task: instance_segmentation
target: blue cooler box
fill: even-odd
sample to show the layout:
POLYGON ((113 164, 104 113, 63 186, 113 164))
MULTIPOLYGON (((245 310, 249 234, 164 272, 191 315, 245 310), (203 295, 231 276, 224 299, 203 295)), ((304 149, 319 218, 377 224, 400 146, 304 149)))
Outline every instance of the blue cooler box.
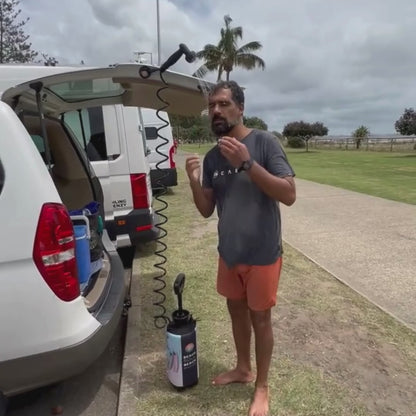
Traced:
POLYGON ((85 224, 79 225, 73 225, 75 238, 76 242, 75 247, 75 253, 78 272, 78 276, 81 287, 85 285, 88 281, 90 276, 91 263, 90 252, 90 247, 89 238, 90 240, 89 223, 87 216, 71 216, 71 220, 81 220, 85 222, 85 224))

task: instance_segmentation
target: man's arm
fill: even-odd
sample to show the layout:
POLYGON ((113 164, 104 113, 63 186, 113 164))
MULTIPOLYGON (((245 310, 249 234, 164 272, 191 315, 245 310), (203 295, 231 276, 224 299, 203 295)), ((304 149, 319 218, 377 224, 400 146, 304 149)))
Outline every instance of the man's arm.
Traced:
POLYGON ((197 155, 191 155, 187 158, 185 167, 190 181, 190 186, 192 191, 193 197, 194 202, 197 208, 203 217, 207 218, 211 216, 215 208, 215 200, 213 190, 212 188, 208 188, 202 187, 200 182, 201 174, 201 166, 200 157, 197 155))
POLYGON ((199 181, 191 181, 190 186, 192 191, 193 197, 194 202, 197 208, 203 217, 207 218, 211 216, 215 208, 215 202, 214 198, 213 189, 207 188, 202 187, 199 181))
MULTIPOLYGON (((283 177, 276 176, 254 161, 252 167, 246 172, 254 183, 266 194, 273 199, 281 202, 289 206, 295 202, 296 198, 296 190, 294 178, 288 175, 283 177)), ((230 137, 222 137, 219 142, 220 150, 223 155, 232 165, 232 166, 237 168, 241 166, 242 162, 250 159, 250 155, 246 146, 237 139, 230 137)))
POLYGON ((280 177, 275 176, 270 173, 260 165, 258 163, 254 162, 251 168, 246 172, 254 183, 266 194, 271 198, 277 201, 279 201, 289 206, 295 202, 296 198, 296 188, 294 179, 292 176, 280 177))

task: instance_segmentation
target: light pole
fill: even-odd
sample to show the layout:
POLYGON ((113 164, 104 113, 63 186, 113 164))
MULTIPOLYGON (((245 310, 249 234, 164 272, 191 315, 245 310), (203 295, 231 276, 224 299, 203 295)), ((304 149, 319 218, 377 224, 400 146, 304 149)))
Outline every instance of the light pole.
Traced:
POLYGON ((157 39, 158 57, 158 65, 160 68, 161 62, 160 43, 160 26, 159 7, 159 0, 156 0, 157 10, 157 39))
POLYGON ((134 52, 135 55, 137 55, 137 62, 140 63, 144 63, 146 62, 141 59, 142 54, 143 55, 150 55, 150 64, 153 65, 153 56, 152 52, 138 51, 139 52, 134 52))

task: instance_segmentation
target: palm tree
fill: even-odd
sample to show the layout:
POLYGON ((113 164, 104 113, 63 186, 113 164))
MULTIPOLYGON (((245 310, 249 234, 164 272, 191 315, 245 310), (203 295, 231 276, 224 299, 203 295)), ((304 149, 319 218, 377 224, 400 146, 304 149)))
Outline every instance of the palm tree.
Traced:
MULTIPOLYGON (((356 149, 359 149, 361 145, 361 142, 369 136, 370 132, 368 128, 366 126, 362 125, 356 129, 352 134, 353 137, 356 145, 356 149)), ((367 150, 368 148, 368 139, 367 141, 367 150)))
POLYGON ((230 73, 234 67, 241 67, 249 70, 258 67, 264 70, 265 66, 265 62, 259 57, 252 53, 262 48, 262 45, 257 41, 250 42, 240 47, 236 44, 238 39, 242 39, 243 33, 242 27, 229 27, 232 20, 230 15, 224 16, 225 27, 221 29, 221 37, 217 46, 210 44, 205 45, 204 49, 198 52, 196 56, 200 59, 204 59, 205 63, 196 71, 194 75, 200 77, 205 76, 207 72, 218 70, 218 74, 217 81, 221 80, 224 71, 226 75, 226 80, 229 80, 230 73))

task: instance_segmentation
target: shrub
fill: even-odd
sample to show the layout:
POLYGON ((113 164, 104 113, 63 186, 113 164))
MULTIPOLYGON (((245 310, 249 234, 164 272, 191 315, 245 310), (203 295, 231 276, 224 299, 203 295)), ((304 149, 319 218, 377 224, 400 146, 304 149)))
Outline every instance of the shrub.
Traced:
POLYGON ((288 147, 295 148, 305 148, 305 141, 300 137, 288 137, 288 147))

